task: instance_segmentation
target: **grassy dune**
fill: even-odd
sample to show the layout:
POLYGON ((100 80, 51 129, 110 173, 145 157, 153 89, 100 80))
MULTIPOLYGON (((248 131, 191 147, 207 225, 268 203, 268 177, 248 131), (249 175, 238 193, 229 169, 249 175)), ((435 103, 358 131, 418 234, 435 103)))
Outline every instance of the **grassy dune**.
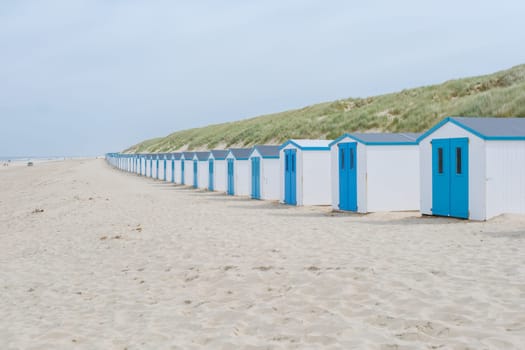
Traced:
POLYGON ((427 129, 446 116, 470 116, 525 117, 525 64, 489 75, 448 81, 443 84, 404 90, 400 92, 365 98, 351 98, 318 104, 298 109, 243 120, 176 132, 164 137, 145 141, 129 148, 124 152, 166 152, 184 149, 211 149, 217 147, 246 146, 263 143, 279 144, 290 138, 322 138, 333 139, 345 132, 359 131, 404 132, 420 132, 427 129))

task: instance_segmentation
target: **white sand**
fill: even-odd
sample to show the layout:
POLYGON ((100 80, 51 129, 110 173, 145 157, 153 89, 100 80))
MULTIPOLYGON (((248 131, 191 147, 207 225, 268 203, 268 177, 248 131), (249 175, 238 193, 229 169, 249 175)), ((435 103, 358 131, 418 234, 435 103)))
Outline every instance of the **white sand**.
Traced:
POLYGON ((186 189, 110 169, 103 160, 77 160, 37 164, 33 167, 0 168, 0 349, 432 349, 525 349, 525 216, 506 216, 484 223, 434 218, 419 218, 416 213, 357 215, 334 215, 324 208, 296 208, 186 189))

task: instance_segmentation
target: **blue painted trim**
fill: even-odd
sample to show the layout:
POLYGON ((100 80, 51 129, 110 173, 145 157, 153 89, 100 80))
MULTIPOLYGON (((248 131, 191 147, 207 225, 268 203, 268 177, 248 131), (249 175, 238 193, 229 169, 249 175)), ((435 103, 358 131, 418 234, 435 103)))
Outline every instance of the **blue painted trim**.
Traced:
POLYGON ((348 137, 349 138, 353 138, 353 137, 349 135, 351 134, 346 133, 342 135, 330 143, 329 145, 330 149, 333 145, 338 143, 343 140, 343 139, 348 137))
POLYGON ((485 140, 492 141, 499 140, 510 141, 515 140, 520 141, 525 140, 525 136, 514 136, 502 137, 493 136, 489 137, 485 137, 485 140))
POLYGON ((418 144, 424 139, 433 133, 444 125, 449 122, 463 129, 484 140, 498 140, 500 141, 525 140, 525 136, 487 136, 467 126, 456 120, 452 117, 447 117, 423 134, 416 140, 418 144))
POLYGON ((418 145, 418 144, 417 140, 413 141, 393 142, 366 142, 363 140, 351 134, 346 133, 341 136, 329 144, 330 148, 341 141, 346 138, 349 138, 358 142, 365 145, 372 146, 389 146, 414 145, 418 145))
POLYGON ((278 156, 262 156, 263 159, 280 159, 280 157, 278 156))
POLYGON ((279 147, 279 151, 283 149, 290 144, 303 151, 326 151, 330 150, 330 147, 329 146, 323 147, 305 147, 301 146, 292 140, 289 140, 283 144, 279 147))

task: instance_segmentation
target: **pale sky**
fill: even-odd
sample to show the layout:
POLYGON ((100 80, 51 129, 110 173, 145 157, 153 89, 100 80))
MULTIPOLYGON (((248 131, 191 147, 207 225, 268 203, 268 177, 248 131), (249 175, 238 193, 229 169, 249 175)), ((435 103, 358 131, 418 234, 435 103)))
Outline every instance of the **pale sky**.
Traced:
POLYGON ((263 1, 105 0, 1 0, 0 8, 0 156, 101 155, 107 152, 121 150, 144 139, 166 135, 174 131, 276 112, 340 98, 368 96, 446 81, 450 79, 490 73, 525 63, 525 1, 457 1, 441 0, 353 1, 267 0, 263 1))

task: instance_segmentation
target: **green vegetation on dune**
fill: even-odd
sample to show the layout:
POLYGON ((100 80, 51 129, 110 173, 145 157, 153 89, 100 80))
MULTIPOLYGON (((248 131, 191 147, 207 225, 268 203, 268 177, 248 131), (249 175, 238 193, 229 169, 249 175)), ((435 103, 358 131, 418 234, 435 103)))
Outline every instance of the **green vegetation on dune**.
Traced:
POLYGON ((525 65, 520 65, 508 70, 485 76, 453 80, 437 85, 405 90, 400 92, 365 98, 351 98, 309 106, 299 109, 233 122, 176 132, 165 137, 148 140, 131 147, 125 151, 130 153, 145 152, 168 152, 183 149, 211 149, 217 147, 244 146, 267 143, 279 144, 290 138, 319 138, 334 139, 346 132, 422 132, 447 116, 472 116, 525 117, 525 65))

